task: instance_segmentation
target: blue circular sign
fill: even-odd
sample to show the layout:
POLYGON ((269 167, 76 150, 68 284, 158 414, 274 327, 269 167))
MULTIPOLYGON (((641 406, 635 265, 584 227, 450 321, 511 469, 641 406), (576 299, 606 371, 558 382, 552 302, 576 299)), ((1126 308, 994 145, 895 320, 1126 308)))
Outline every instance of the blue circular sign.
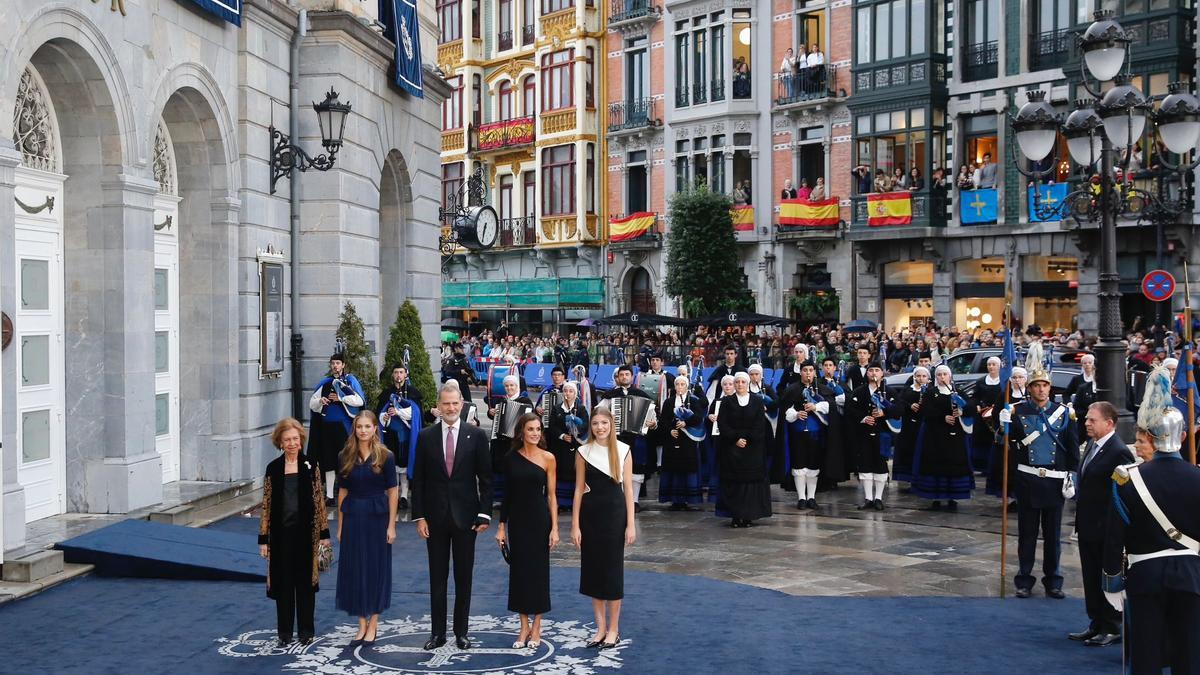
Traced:
POLYGON ((1146 298, 1155 302, 1160 302, 1168 300, 1172 297, 1176 287, 1175 277, 1165 270, 1152 270, 1145 275, 1142 284, 1142 291, 1146 298))

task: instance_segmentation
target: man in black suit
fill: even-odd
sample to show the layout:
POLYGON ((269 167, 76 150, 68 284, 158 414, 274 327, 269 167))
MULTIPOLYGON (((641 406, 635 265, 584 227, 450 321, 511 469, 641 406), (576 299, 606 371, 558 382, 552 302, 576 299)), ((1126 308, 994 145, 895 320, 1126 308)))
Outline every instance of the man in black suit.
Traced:
POLYGON ((432 634, 424 649, 431 650, 446 644, 447 587, 451 555, 453 555, 456 596, 453 626, 457 648, 469 650, 468 629, 476 534, 488 530, 492 500, 492 473, 490 447, 487 436, 482 430, 459 419, 463 401, 457 385, 448 382, 439 389, 437 405, 441 420, 420 432, 417 443, 412 491, 412 516, 420 536, 426 540, 429 562, 431 598, 432 634))
POLYGON ((1083 642, 1090 646, 1106 646, 1121 641, 1121 614, 1108 604, 1102 592, 1102 564, 1105 530, 1112 498, 1111 477, 1117 466, 1132 463, 1135 457, 1116 433, 1117 410, 1110 402, 1093 402, 1087 409, 1085 425, 1089 441, 1085 444, 1078 475, 1076 523, 1086 608, 1091 623, 1086 630, 1068 635, 1070 639, 1083 642))
POLYGON ((864 343, 858 347, 856 351, 857 365, 853 365, 847 368, 845 372, 845 377, 851 391, 859 389, 867 384, 867 373, 871 359, 871 354, 870 349, 864 343))

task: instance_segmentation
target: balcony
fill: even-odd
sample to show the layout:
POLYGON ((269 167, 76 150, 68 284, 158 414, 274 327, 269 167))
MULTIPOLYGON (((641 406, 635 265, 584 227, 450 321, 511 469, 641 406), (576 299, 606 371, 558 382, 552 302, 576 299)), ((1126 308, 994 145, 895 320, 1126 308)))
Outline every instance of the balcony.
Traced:
POLYGON ((836 66, 829 64, 816 68, 811 68, 796 74, 778 76, 776 82, 775 106, 777 110, 801 109, 811 105, 821 103, 839 96, 838 83, 839 70, 836 66))
POLYGON ((545 135, 573 131, 576 127, 576 112, 573 108, 558 112, 544 113, 541 117, 541 133, 545 135))
POLYGON ((522 27, 521 40, 521 46, 524 47, 532 46, 535 41, 535 26, 532 24, 527 24, 522 27))
POLYGON ((443 43, 438 45, 437 52, 437 63, 448 73, 452 73, 453 69, 463 60, 464 53, 462 39, 452 41, 443 43))
POLYGON ((691 98, 693 104, 701 104, 707 102, 707 85, 703 82, 692 85, 692 94, 691 98))
POLYGON ((501 31, 498 36, 497 47, 498 51, 505 51, 513 48, 513 30, 501 31))
POLYGON ((1067 28, 1053 31, 1041 33, 1031 41, 1030 50, 1030 62, 1031 70, 1035 71, 1064 66, 1071 58, 1074 47, 1075 33, 1067 28))
POLYGON ((470 131, 470 151, 478 153, 497 152, 532 145, 534 141, 535 118, 531 115, 478 125, 473 125, 470 131))
POLYGON ((442 138, 441 149, 442 153, 462 152, 464 149, 464 130, 458 129, 456 130, 446 131, 442 132, 442 138))
POLYGON ((838 238, 841 229, 840 214, 840 202, 839 197, 833 196, 828 199, 815 202, 805 199, 785 199, 780 201, 778 222, 776 230, 778 241, 792 241, 829 240, 838 238))
POLYGON ((647 129, 660 127, 663 123, 658 110, 658 101, 647 97, 628 100, 609 104, 608 115, 608 133, 613 134, 632 133, 647 129))
POLYGON ((946 213, 947 197, 939 195, 935 196, 927 192, 893 192, 880 194, 893 196, 905 204, 898 204, 899 208, 890 208, 881 205, 877 194, 852 196, 853 218, 852 223, 846 234, 847 239, 858 241, 880 239, 893 240, 933 235, 932 228, 944 228, 947 221, 946 213))
POLYGON ((690 105, 690 87, 686 85, 677 85, 675 93, 675 107, 686 107, 690 105))
POLYGON ((536 218, 531 215, 519 217, 501 219, 500 224, 500 234, 498 245, 506 248, 529 247, 537 244, 536 233, 536 218))
POLYGON ((723 79, 715 79, 710 82, 710 98, 711 102, 719 102, 725 100, 725 83, 723 79))
POLYGON ((967 82, 994 78, 998 77, 998 41, 992 41, 983 43, 969 44, 963 48, 963 81, 967 82))
POLYGON ((611 0, 608 28, 629 30, 651 25, 659 20, 662 14, 662 8, 652 4, 647 0, 611 0))
POLYGON ((654 212, 635 212, 628 215, 619 215, 611 216, 609 222, 609 249, 621 251, 655 249, 660 247, 663 239, 662 225, 658 218, 658 214, 654 212))

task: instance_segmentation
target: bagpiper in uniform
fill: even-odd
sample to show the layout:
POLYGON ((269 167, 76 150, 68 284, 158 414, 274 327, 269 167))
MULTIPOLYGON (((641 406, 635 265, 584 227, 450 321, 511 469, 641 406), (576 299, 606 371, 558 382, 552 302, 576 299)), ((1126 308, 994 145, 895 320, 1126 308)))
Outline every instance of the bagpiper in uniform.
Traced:
POLYGON ((1009 425, 1009 461, 1018 511, 1018 538, 1019 571, 1015 578, 1016 594, 1020 599, 1029 597, 1035 581, 1033 573, 1039 527, 1043 538, 1043 583, 1047 597, 1061 599, 1065 597, 1060 566, 1060 545, 1061 521, 1065 500, 1073 496, 1074 485, 1071 473, 1078 468, 1079 448, 1075 426, 1068 408, 1050 399, 1051 382, 1048 374, 1038 368, 1030 375, 1028 388, 1029 398, 1002 411, 999 422, 1009 425))
POLYGON ((886 434, 891 433, 887 419, 899 417, 899 409, 887 396, 886 389, 882 381, 882 367, 877 361, 868 365, 865 383, 852 391, 846 405, 847 423, 851 429, 855 451, 855 466, 858 478, 864 489, 864 503, 858 508, 884 510, 883 496, 889 476, 887 460, 891 457, 887 452, 890 447, 884 443, 886 434))
POLYGON ((816 496, 818 480, 826 456, 828 416, 835 394, 824 386, 817 383, 816 370, 813 363, 807 361, 802 365, 800 377, 784 393, 780 403, 784 413, 785 428, 781 432, 779 468, 774 471, 776 481, 787 491, 793 483, 798 495, 796 509, 817 509, 816 496))
POLYGON ((1114 508, 1109 511, 1103 561, 1105 597, 1119 612, 1122 608, 1122 591, 1126 597, 1125 614, 1128 624, 1126 636, 1129 671, 1135 674, 1160 673, 1165 666, 1171 673, 1200 673, 1200 470, 1179 456, 1185 424, 1184 416, 1171 404, 1170 381, 1165 370, 1160 368, 1148 377, 1145 396, 1138 413, 1137 446, 1140 454, 1153 448, 1153 457, 1144 463, 1119 466, 1113 474, 1114 508))

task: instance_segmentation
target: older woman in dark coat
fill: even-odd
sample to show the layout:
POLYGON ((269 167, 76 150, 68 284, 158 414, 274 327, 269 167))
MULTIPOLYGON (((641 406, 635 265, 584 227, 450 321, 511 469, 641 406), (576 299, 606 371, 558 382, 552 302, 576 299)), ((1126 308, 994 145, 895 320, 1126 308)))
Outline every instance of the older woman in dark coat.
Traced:
POLYGON ((305 434, 303 427, 296 419, 288 417, 280 421, 272 432, 272 442, 283 454, 268 464, 264 477, 262 511, 259 534, 260 555, 268 559, 267 595, 276 601, 279 642, 285 645, 291 642, 294 619, 298 624, 299 640, 306 645, 315 637, 314 613, 315 594, 319 589, 318 549, 321 544, 330 546, 330 539, 321 474, 317 464, 301 453, 305 434))

